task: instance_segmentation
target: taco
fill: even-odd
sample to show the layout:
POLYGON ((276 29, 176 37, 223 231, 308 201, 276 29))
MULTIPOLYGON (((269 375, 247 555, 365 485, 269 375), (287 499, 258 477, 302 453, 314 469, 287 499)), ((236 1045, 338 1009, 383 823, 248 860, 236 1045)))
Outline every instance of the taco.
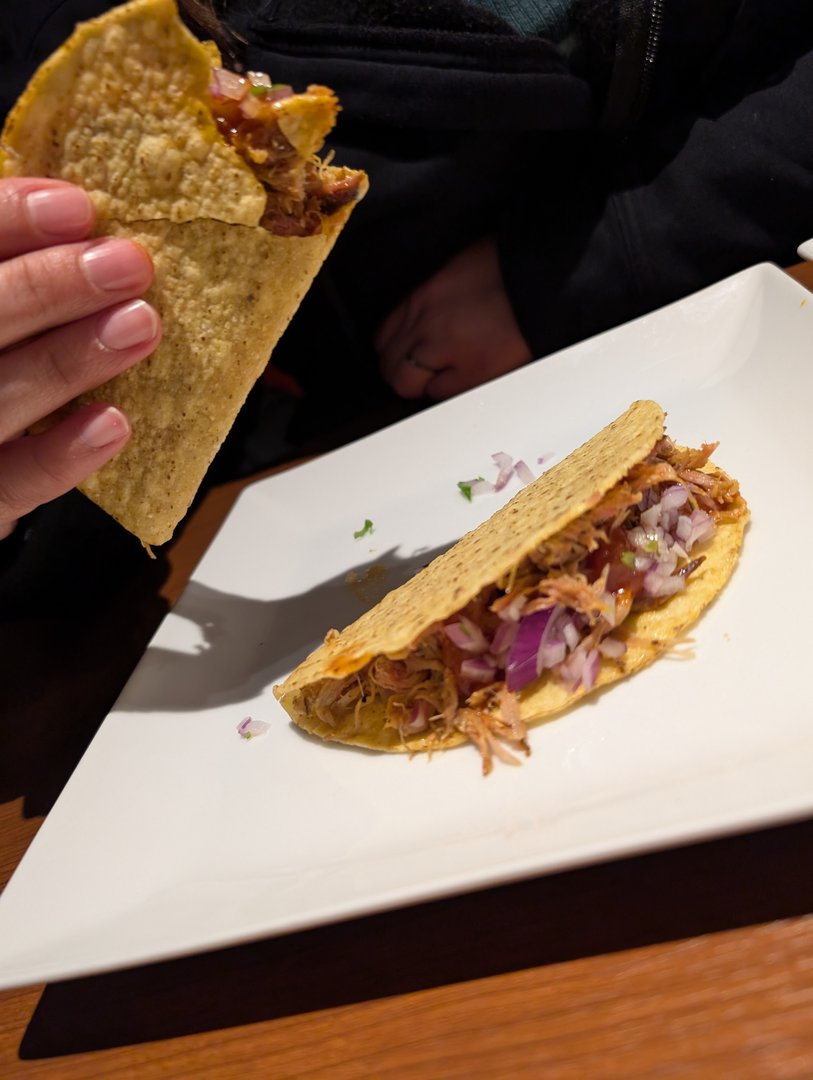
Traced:
POLYGON ((147 360, 71 404, 109 400, 127 411, 134 433, 120 454, 82 485, 82 490, 146 544, 164 543, 184 515, 217 449, 367 184, 365 173, 324 162, 317 155, 340 109, 332 89, 315 85, 298 94, 262 73, 237 74, 224 69, 215 45, 198 41, 180 21, 174 0, 134 0, 78 27, 70 38, 40 67, 8 117, 0 139, 0 175, 48 176, 74 182, 89 191, 97 210, 97 233, 131 237, 150 251, 156 270, 155 283, 146 297, 162 314, 165 335, 157 351, 147 360))
POLYGON ((528 752, 527 727, 564 710, 587 694, 640 669, 669 647, 717 596, 732 572, 742 544, 748 510, 737 483, 709 461, 716 443, 693 449, 677 446, 664 433, 664 412, 654 401, 638 401, 606 428, 522 490, 501 509, 342 632, 332 631, 274 693, 296 724, 322 738, 384 751, 434 751, 471 741, 479 748, 486 774, 494 757, 516 763, 512 749, 528 752))

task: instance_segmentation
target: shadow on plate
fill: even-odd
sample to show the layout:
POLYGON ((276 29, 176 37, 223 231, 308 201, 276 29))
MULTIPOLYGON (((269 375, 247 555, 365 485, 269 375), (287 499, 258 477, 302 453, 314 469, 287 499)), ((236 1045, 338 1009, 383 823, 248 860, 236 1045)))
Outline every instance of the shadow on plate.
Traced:
POLYGON ((146 651, 138 670, 116 708, 121 711, 192 711, 251 700, 294 668, 319 643, 330 628, 342 629, 382 598, 385 593, 402 584, 445 549, 420 550, 405 557, 392 549, 303 593, 269 601, 228 594, 195 581, 189 583, 171 618, 187 620, 198 628, 199 642, 193 651, 173 650, 154 644, 146 651))

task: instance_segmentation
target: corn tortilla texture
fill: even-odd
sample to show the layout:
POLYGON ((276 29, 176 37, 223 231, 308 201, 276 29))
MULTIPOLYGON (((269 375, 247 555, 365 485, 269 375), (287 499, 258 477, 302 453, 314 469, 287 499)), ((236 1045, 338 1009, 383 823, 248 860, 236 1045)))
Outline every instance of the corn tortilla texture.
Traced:
POLYGON ((312 237, 278 238, 264 230, 206 220, 182 223, 146 222, 141 225, 111 226, 111 233, 125 232, 151 252, 157 276, 147 297, 163 315, 165 336, 157 349, 149 358, 72 403, 71 409, 92 401, 114 402, 126 411, 135 434, 121 452, 79 488, 146 544, 157 545, 169 539, 177 522, 184 516, 211 461, 338 234, 350 207, 330 219, 331 227, 312 237), (234 268, 228 275, 213 273, 213 266, 234 268))
POLYGON ((204 100, 214 54, 181 24, 174 0, 134 0, 78 26, 71 37, 40 67, 7 118, 1 139, 0 173, 50 177, 77 183, 92 195, 101 228, 109 219, 121 222, 164 219, 176 222, 205 218, 249 225, 258 225, 265 206, 265 192, 247 164, 220 136, 204 100))

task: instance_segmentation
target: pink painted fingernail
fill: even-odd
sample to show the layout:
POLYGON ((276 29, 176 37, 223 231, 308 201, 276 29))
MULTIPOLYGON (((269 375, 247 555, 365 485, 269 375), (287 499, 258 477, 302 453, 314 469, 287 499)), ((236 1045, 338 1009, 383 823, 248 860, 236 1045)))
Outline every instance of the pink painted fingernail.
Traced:
POLYGON ((130 432, 130 425, 123 413, 112 405, 100 412, 95 414, 86 424, 79 434, 79 441, 93 449, 101 449, 115 442, 119 441, 130 432))
POLYGON ((30 221, 39 233, 51 238, 77 238, 89 230, 93 221, 93 208, 89 198, 85 192, 75 187, 66 187, 29 192, 25 198, 25 203, 30 221))
POLYGON ((108 291, 127 289, 145 289, 150 283, 152 276, 152 268, 149 257, 143 249, 127 240, 115 238, 102 240, 87 249, 81 256, 82 265, 87 277, 96 288, 108 291))
POLYGON ((159 328, 159 318, 157 313, 149 304, 142 300, 135 300, 114 310, 103 317, 99 325, 98 339, 105 348, 112 350, 123 350, 147 342, 155 337, 159 328))

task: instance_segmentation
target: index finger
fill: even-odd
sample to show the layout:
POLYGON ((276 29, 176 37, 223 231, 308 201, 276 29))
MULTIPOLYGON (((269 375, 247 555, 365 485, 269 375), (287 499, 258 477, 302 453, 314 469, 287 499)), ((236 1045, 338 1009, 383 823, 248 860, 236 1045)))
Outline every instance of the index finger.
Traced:
POLYGON ((64 181, 30 177, 15 177, 0 180, 0 259, 5 259, 53 245, 80 240, 90 235, 95 219, 93 204, 85 191, 64 181))

